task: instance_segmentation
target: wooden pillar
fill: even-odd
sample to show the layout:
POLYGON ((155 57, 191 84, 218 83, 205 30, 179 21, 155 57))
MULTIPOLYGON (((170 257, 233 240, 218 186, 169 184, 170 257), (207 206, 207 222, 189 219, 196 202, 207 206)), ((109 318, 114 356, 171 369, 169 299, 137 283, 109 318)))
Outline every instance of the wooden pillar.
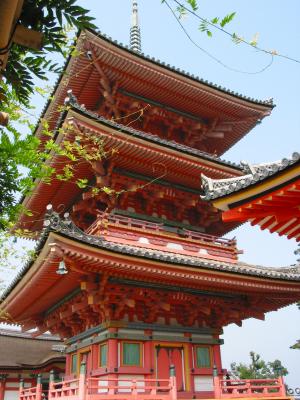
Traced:
POLYGON ((19 390, 19 400, 22 400, 23 398, 24 383, 24 379, 22 378, 20 379, 19 390))
MULTIPOLYGON (((154 366, 153 347, 153 342, 149 339, 144 344, 144 365, 145 369, 149 370, 152 376, 154 373, 154 366)), ((152 330, 145 330, 144 333, 145 335, 150 336, 152 335, 152 330)))
POLYGON ((52 399, 50 398, 55 397, 54 394, 55 393, 52 393, 55 388, 54 384, 55 382, 55 374, 54 370, 51 370, 49 376, 49 388, 48 399, 52 399))
MULTIPOLYGON (((109 339, 108 342, 108 364, 109 378, 116 379, 118 378, 118 340, 116 339, 109 339)), ((108 383, 109 389, 109 393, 114 393, 114 386, 117 386, 117 381, 109 381, 108 383)))
POLYGON ((221 398, 221 392, 222 392, 220 384, 221 384, 219 375, 218 374, 218 369, 215 364, 213 368, 213 376, 214 392, 214 396, 216 399, 221 398))
POLYGON ((42 377, 40 373, 37 376, 36 394, 36 400, 42 400, 42 377))
MULTIPOLYGON (((108 367, 109 371, 113 373, 118 372, 118 339, 116 338, 110 338, 108 341, 108 367)), ((117 336, 118 329, 116 328, 109 328, 108 331, 116 336, 117 336)))
POLYGON ((216 344, 218 345, 213 345, 213 356, 214 364, 218 369, 220 372, 222 368, 221 354, 220 349, 220 345, 216 344))
POLYGON ((176 375, 175 367, 174 365, 170 365, 170 385, 170 400, 177 400, 177 392, 176 375))
POLYGON ((5 390, 6 377, 7 376, 3 375, 1 376, 0 377, 0 400, 4 400, 5 390))
POLYGON ((82 362, 80 366, 80 370, 78 392, 78 400, 84 400, 86 395, 86 363, 84 362, 82 362))

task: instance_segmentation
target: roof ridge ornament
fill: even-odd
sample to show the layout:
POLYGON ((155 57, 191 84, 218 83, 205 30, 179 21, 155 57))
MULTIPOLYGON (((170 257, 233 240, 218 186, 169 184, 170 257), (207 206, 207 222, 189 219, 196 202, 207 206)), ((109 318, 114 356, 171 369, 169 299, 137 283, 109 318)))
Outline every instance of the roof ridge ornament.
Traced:
POLYGON ((130 30, 130 49, 138 53, 142 53, 141 46, 141 33, 139 23, 138 9, 138 5, 137 0, 133 0, 132 3, 131 27, 130 30))

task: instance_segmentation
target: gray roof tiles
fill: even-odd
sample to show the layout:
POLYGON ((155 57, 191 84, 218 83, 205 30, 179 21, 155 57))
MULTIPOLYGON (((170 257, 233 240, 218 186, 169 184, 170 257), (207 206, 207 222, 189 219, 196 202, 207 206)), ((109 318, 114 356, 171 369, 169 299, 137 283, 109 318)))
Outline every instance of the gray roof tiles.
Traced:
POLYGON ((201 198, 205 200, 211 200, 219 198, 246 188, 271 177, 293 165, 300 162, 300 153, 294 152, 291 158, 284 158, 278 161, 269 163, 264 163, 252 165, 242 161, 240 165, 244 169, 245 175, 238 177, 223 179, 212 179, 202 174, 201 177, 204 194, 201 198))
MULTIPOLYGON (((85 243, 97 248, 112 251, 117 253, 177 264, 190 266, 233 273, 274 279, 300 282, 300 265, 280 268, 273 268, 257 265, 253 265, 242 262, 233 263, 207 259, 196 256, 191 256, 160 250, 139 247, 133 245, 121 244, 108 241, 101 237, 86 234, 77 227, 71 220, 67 212, 62 219, 58 213, 54 212, 50 204, 45 217, 44 226, 44 230, 36 246, 36 250, 40 250, 46 241, 50 232, 55 232, 79 242, 85 243)), ((18 283, 33 264, 34 260, 27 262, 3 294, 2 299, 5 299, 18 283)))

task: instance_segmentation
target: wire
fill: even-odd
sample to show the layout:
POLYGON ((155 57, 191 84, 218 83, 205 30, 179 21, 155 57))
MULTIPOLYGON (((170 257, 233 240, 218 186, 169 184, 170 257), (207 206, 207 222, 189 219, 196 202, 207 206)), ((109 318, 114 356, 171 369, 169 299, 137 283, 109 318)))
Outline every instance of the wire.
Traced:
MULTIPOLYGON (((233 39, 234 35, 220 26, 214 24, 208 20, 202 17, 194 11, 188 8, 177 0, 173 0, 173 1, 185 10, 203 22, 220 31, 229 36, 233 39)), ((239 42, 241 42, 261 52, 286 59, 300 64, 300 60, 294 58, 289 56, 268 50, 265 49, 257 46, 255 46, 246 40, 240 37, 238 37, 239 42)))
MULTIPOLYGON (((229 66, 213 55, 203 48, 197 43, 196 43, 187 31, 177 16, 172 8, 167 1, 167 0, 164 1, 164 2, 171 12, 183 31, 188 38, 194 46, 195 46, 209 57, 218 63, 225 68, 234 72, 245 74, 252 75, 258 74, 263 72, 267 69, 272 65, 274 59, 273 54, 269 53, 268 53, 271 57, 271 59, 269 63, 264 67, 260 70, 256 71, 245 71, 234 68, 229 66)), ((176 0, 174 0, 177 4, 182 5, 176 0)), ((191 12, 192 13, 193 12, 187 9, 187 11, 191 12)))

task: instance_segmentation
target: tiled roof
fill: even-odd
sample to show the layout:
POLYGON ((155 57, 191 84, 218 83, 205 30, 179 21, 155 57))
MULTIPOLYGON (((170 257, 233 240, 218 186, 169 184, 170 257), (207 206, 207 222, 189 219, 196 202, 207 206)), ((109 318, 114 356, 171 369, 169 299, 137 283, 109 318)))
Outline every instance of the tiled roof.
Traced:
MULTIPOLYGON (((20 338, 26 339, 24 338, 32 339, 32 334, 29 332, 23 332, 19 330, 12 329, 6 328, 8 329, 0 328, 0 337, 2 336, 6 336, 20 338)), ((35 340, 56 341, 60 342, 60 338, 59 337, 44 333, 35 338, 35 340)))
POLYGON ((273 100, 272 98, 264 100, 255 99, 241 94, 237 92, 228 89, 222 86, 216 84, 210 81, 203 79, 177 67, 173 66, 158 59, 142 52, 140 53, 132 50, 129 46, 115 40, 98 30, 98 31, 93 30, 89 29, 88 31, 106 41, 141 58, 156 64, 169 70, 201 83, 205 85, 213 88, 236 97, 253 103, 266 106, 272 108, 274 107, 273 100))
MULTIPOLYGON (((97 248, 131 256, 166 262, 170 264, 184 265, 206 269, 252 276, 256 276, 264 278, 273 279, 295 281, 300 282, 300 266, 295 266, 279 268, 273 268, 248 264, 243 262, 233 263, 228 262, 214 261, 195 256, 189 256, 168 251, 157 250, 130 245, 116 243, 108 241, 101 237, 86 234, 75 225, 71 220, 68 213, 65 214, 63 220, 57 213, 52 210, 52 206, 49 204, 44 223, 45 228, 36 246, 37 251, 41 249, 48 237, 50 232, 55 232, 61 235, 97 248)), ((34 260, 27 262, 3 294, 2 299, 6 298, 30 268, 34 260)))
POLYGON ((245 173, 245 175, 238 177, 223 179, 212 179, 204 175, 201 175, 202 187, 204 194, 201 198, 205 200, 213 200, 241 190, 256 184, 276 175, 278 173, 300 162, 300 153, 294 152, 291 158, 284 158, 276 162, 252 165, 245 162, 241 162, 241 165, 245 173))
POLYGON ((65 104, 69 106, 76 111, 97 121, 105 125, 113 128, 121 132, 127 133, 133 136, 139 137, 145 140, 160 144, 164 146, 178 150, 216 163, 228 166, 240 170, 242 169, 241 166, 233 162, 227 161, 220 158, 216 156, 205 152, 179 143, 171 140, 167 140, 159 137, 153 134, 138 130, 118 123, 107 119, 103 117, 98 114, 88 110, 83 106, 78 103, 76 97, 73 95, 71 90, 68 91, 68 96, 66 99, 65 104))
POLYGON ((37 368, 42 366, 51 362, 64 362, 64 356, 60 353, 52 349, 53 346, 57 346, 60 342, 55 338, 50 339, 48 334, 46 339, 42 337, 33 339, 28 333, 26 334, 19 332, 1 329, 0 332, 0 368, 37 368))

